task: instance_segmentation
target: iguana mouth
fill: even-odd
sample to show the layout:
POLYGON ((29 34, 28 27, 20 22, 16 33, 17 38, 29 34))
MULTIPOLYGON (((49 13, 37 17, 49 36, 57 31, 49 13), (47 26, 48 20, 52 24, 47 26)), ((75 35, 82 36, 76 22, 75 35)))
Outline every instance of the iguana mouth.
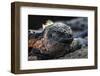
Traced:
POLYGON ((67 39, 63 38, 65 39, 61 39, 59 42, 67 44, 71 44, 73 40, 73 38, 65 38, 67 39))

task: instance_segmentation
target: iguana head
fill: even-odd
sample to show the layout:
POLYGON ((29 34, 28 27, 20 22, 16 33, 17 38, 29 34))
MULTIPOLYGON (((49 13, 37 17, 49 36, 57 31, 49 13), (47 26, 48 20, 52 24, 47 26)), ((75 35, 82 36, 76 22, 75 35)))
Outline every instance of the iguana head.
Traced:
POLYGON ((55 22, 55 23, 46 27, 44 33, 44 44, 47 51, 44 53, 47 53, 51 55, 51 56, 58 57, 62 55, 66 52, 66 50, 70 48, 70 44, 71 44, 73 40, 72 31, 70 27, 70 26, 67 25, 61 22, 55 22))

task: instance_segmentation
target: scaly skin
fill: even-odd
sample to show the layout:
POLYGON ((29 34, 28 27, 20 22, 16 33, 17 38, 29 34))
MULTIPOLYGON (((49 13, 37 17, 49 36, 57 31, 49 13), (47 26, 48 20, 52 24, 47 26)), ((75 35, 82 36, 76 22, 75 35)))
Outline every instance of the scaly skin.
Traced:
POLYGON ((43 35, 43 38, 37 39, 33 39, 33 41, 31 40, 29 40, 29 47, 35 48, 39 50, 40 50, 40 54, 45 55, 43 54, 50 56, 50 58, 57 58, 63 56, 65 54, 67 53, 65 52, 69 52, 70 46, 73 40, 72 33, 72 32, 71 28, 67 25, 63 23, 59 22, 54 23, 53 25, 46 27, 43 35), (37 41, 34 41, 35 40, 37 41))

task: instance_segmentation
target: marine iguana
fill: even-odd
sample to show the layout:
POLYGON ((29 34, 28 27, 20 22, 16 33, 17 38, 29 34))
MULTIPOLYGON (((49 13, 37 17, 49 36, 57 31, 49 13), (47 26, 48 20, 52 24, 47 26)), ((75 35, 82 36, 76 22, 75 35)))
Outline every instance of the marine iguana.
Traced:
MULTIPOLYGON (((56 22, 46 27, 41 33, 42 37, 34 38, 33 38, 29 40, 29 49, 32 51, 28 54, 34 57, 34 60, 40 60, 55 59, 63 56, 67 53, 69 53, 74 51, 80 48, 81 48, 80 42, 76 44, 76 42, 72 40, 76 40, 73 38, 73 35, 71 27, 61 22, 56 22)), ((34 36, 37 34, 33 34, 34 36)))

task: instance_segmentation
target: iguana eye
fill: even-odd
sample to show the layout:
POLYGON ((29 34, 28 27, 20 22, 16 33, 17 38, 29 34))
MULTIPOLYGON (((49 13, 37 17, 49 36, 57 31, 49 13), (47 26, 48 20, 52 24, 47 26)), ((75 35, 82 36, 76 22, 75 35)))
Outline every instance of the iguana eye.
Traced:
POLYGON ((68 34, 68 38, 72 38, 72 35, 70 34, 68 34))

